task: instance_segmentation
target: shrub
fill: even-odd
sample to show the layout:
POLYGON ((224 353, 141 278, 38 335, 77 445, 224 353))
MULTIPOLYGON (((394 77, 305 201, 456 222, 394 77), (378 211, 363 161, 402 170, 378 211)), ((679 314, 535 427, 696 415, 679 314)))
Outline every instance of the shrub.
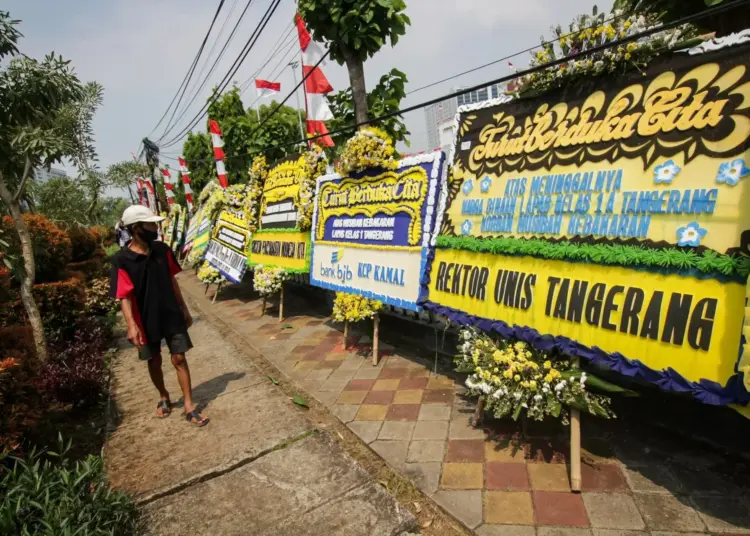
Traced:
MULTIPOLYGON (((65 281, 54 283, 46 283, 34 285, 33 294, 40 312, 45 327, 50 333, 72 331, 84 310, 85 304, 85 293, 83 281, 72 278, 65 281)), ((16 293, 15 299, 5 311, 0 311, 0 325, 27 324, 26 312, 20 299, 16 293)))
POLYGON ((88 260, 93 256, 100 244, 99 240, 99 236, 87 228, 79 226, 72 226, 67 230, 71 242, 72 262, 78 262, 88 260))
POLYGON ((50 343, 50 360, 43 365, 37 384, 40 392, 62 403, 69 403, 75 406, 89 406, 98 401, 105 389, 105 365, 103 356, 105 348, 106 335, 105 328, 93 322, 83 321, 81 326, 69 340, 64 337, 55 337, 50 343))
POLYGON ((96 256, 87 260, 71 263, 67 265, 68 275, 71 276, 73 272, 79 272, 88 280, 98 277, 102 274, 104 264, 101 257, 96 256))
POLYGON ((86 291, 86 300, 85 309, 87 314, 95 316, 106 316, 117 312, 118 308, 117 302, 110 297, 110 282, 108 278, 100 278, 93 281, 86 291))
MULTIPOLYGON (((36 265, 36 274, 35 283, 58 281, 62 276, 66 265, 71 261, 71 241, 67 234, 43 216, 28 214, 24 214, 23 218, 31 235, 36 265)), ((5 216, 0 222, 2 229, 10 244, 9 253, 20 259, 20 244, 11 216, 5 216)))
POLYGON ((90 229, 90 231, 94 236, 99 246, 106 248, 115 242, 115 233, 114 229, 108 227, 100 226, 95 226, 90 229))
POLYGON ((116 536, 134 534, 139 532, 137 510, 129 496, 121 491, 110 489, 107 484, 102 457, 90 456, 84 460, 72 464, 67 455, 70 445, 63 445, 61 439, 59 453, 32 451, 27 458, 14 457, 7 454, 0 455, 0 464, 6 467, 0 480, 0 533, 24 535, 38 534, 42 535, 82 533, 89 536, 110 535, 116 536))

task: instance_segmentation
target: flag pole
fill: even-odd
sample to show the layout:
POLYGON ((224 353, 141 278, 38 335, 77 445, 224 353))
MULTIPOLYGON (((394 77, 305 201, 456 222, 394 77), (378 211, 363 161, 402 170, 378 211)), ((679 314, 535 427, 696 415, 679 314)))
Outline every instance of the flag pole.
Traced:
MULTIPOLYGON (((302 139, 306 139, 306 135, 304 127, 303 128, 302 112, 299 99, 299 95, 298 91, 295 91, 295 95, 297 104, 299 125, 302 139)), ((296 61, 291 61, 288 65, 292 70, 293 74, 293 78, 295 87, 297 86, 296 70, 300 63, 296 61)))

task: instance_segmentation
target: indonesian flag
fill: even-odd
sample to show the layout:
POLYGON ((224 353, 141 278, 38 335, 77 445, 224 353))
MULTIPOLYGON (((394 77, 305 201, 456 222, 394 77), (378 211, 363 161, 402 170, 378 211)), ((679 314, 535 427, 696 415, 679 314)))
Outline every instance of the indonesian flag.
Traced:
POLYGON ((281 88, 281 84, 278 82, 271 82, 266 80, 256 79, 255 82, 257 92, 259 98, 267 97, 276 94, 280 92, 281 88))
POLYGON ((186 162, 182 156, 178 156, 178 160, 180 168, 180 172, 182 176, 183 185, 188 211, 192 212, 194 204, 193 198, 193 194, 190 183, 191 185, 190 173, 187 167, 186 162))
MULTIPOLYGON (((313 41, 300 15, 296 13, 295 18, 302 54, 302 70, 303 78, 307 77, 304 84, 306 99, 307 133, 312 135, 329 133, 324 122, 334 118, 324 95, 334 90, 318 65, 325 52, 321 45, 313 41)), ((329 147, 335 145, 331 137, 326 135, 319 139, 321 144, 329 147)))
POLYGON ((224 154, 223 145, 222 132, 218 124, 215 120, 209 120, 209 130, 211 135, 217 173, 218 181, 223 188, 228 188, 228 182, 226 170, 224 164, 225 152, 224 154))
POLYGON ((161 171, 163 178, 165 190, 166 198, 167 196, 168 205, 173 205, 175 201, 174 188, 174 184, 172 180, 171 175, 167 167, 163 165, 161 171))

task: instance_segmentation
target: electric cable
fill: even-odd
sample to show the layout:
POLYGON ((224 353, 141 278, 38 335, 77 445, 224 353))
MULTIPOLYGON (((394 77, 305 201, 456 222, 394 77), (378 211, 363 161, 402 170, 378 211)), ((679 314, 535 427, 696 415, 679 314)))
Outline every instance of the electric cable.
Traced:
POLYGON ((214 92, 193 119, 190 120, 188 125, 167 142, 160 144, 160 146, 169 147, 173 145, 184 137, 186 133, 193 129, 207 113, 209 106, 219 98, 230 81, 249 54, 271 18, 280 4, 281 0, 272 0, 272 3, 264 14, 260 22, 225 76, 219 84, 214 92))
MULTIPOLYGON (((184 86, 186 88, 198 62, 201 55, 212 30, 226 0, 220 0, 219 6, 218 6, 208 30, 204 38, 194 59, 176 93, 163 115, 148 136, 151 136, 159 127, 171 108, 184 86)), ((179 101, 176 107, 175 105, 175 110, 179 105, 179 101)))
POLYGON ((179 116, 173 123, 172 128, 166 129, 162 134, 157 143, 167 137, 181 120, 203 90, 215 71, 228 46, 232 41, 241 23, 254 0, 248 0, 245 7, 240 15, 231 32, 210 69, 208 73, 200 84, 200 87, 194 92, 192 97, 188 103, 183 108, 179 116))

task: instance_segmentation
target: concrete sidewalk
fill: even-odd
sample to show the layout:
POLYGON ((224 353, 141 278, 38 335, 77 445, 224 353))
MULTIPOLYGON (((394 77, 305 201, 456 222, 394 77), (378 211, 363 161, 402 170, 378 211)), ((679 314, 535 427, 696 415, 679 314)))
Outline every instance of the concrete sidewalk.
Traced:
POLYGON ((164 350, 165 376, 175 407, 171 417, 161 420, 154 415, 158 396, 149 379, 145 363, 139 361, 133 348, 120 351, 113 366, 114 429, 104 449, 110 483, 133 494, 144 509, 147 534, 280 535, 398 535, 416 530, 416 520, 330 439, 326 430, 317 430, 306 414, 248 360, 243 357, 247 350, 238 350, 210 324, 200 319, 197 303, 187 295, 197 321, 190 333, 197 347, 189 353, 195 401, 203 405, 212 422, 202 430, 189 425, 181 415, 182 402, 174 371, 164 350))

